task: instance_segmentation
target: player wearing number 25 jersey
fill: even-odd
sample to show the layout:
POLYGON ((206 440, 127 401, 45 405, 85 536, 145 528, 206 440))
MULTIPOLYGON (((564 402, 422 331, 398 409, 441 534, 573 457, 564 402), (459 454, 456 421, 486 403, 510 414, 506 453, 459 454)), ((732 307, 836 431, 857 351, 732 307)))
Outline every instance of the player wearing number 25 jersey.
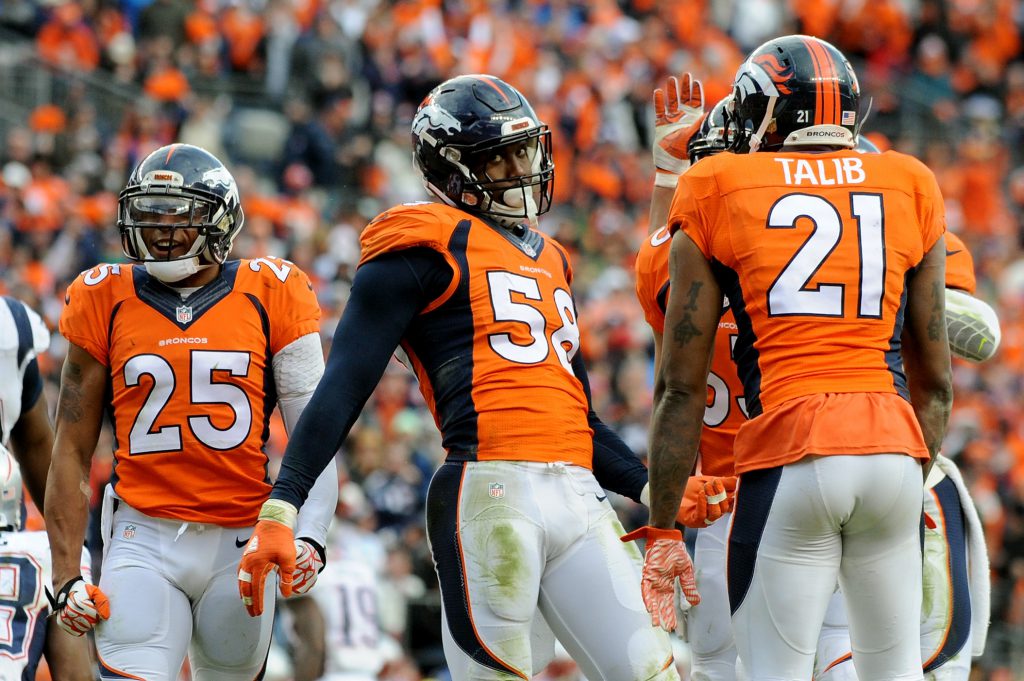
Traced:
POLYGON ((651 524, 662 529, 696 453, 709 357, 723 294, 728 297, 739 328, 735 356, 751 420, 740 427, 734 446, 740 480, 728 548, 728 588, 740 666, 751 679, 810 678, 821 623, 838 578, 849 607, 854 664, 861 679, 921 679, 919 626, 921 573, 904 567, 920 559, 921 462, 930 467, 944 433, 952 395, 944 316, 944 214, 936 180, 920 162, 898 153, 860 154, 855 151, 860 88, 848 61, 834 46, 808 36, 787 36, 761 45, 741 66, 734 84, 733 120, 738 130, 734 151, 703 160, 680 178, 670 211, 672 273, 661 374, 666 387, 654 419, 651 450, 651 524))
POLYGON ((592 412, 571 285, 573 272, 563 247, 536 229, 537 216, 549 208, 553 175, 549 133, 520 92, 494 76, 459 76, 436 87, 421 104, 412 124, 416 163, 437 202, 398 206, 375 219, 361 234, 362 255, 346 310, 335 335, 324 378, 288 446, 281 473, 263 510, 238 578, 258 595, 260 579, 277 566, 286 585, 290 567, 291 518, 314 478, 341 443, 399 344, 405 353, 441 432, 448 458, 432 479, 427 501, 427 531, 442 593, 444 651, 454 681, 532 678, 553 654, 552 629, 592 681, 676 680, 668 634, 652 628, 640 595, 638 550, 619 541, 622 530, 600 484, 638 500, 647 476, 641 462, 592 412))
MULTIPOLYGON (((136 168, 120 198, 119 223, 125 254, 140 264, 103 264, 81 274, 69 287, 59 329, 71 345, 63 372, 46 515, 53 548, 60 624, 79 636, 94 626, 103 679, 175 680, 187 653, 194 678, 249 681, 259 675, 268 651, 273 614, 258 620, 250 619, 234 595, 236 566, 270 488, 265 444, 272 410, 279 405, 289 429, 311 395, 324 366, 318 331, 319 308, 308 278, 293 264, 280 259, 228 260, 231 243, 243 220, 235 183, 226 168, 207 151, 187 145, 174 145, 155 151, 136 168), (85 587, 66 558, 71 546, 81 546, 87 509, 80 487, 88 473, 104 410, 111 416, 115 439, 114 468, 102 512, 103 571, 98 589, 85 587), (109 620, 102 604, 109 599, 109 620)), ((305 567, 303 589, 314 581, 337 494, 336 470, 328 468, 304 516, 293 552, 305 567)))

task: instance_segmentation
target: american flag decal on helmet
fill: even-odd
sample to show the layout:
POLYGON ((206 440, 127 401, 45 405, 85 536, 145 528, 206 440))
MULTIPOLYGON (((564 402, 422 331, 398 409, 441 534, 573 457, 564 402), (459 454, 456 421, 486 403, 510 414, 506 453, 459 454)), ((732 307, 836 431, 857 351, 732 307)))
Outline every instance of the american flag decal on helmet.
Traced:
POLYGON ((854 125, 856 117, 856 111, 843 111, 841 117, 841 125, 854 125))

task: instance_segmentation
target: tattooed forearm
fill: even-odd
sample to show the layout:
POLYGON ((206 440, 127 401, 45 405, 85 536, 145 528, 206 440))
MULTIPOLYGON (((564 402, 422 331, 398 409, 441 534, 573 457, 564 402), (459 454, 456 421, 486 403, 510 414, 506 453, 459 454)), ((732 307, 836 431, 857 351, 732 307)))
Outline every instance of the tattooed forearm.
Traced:
POLYGON ((64 367, 59 397, 58 414, 61 419, 73 423, 79 422, 84 417, 83 400, 83 393, 81 388, 82 372, 80 365, 67 360, 64 367))
POLYGON ((651 524, 658 527, 672 527, 679 508, 686 482, 694 466, 701 432, 701 417, 704 407, 704 397, 695 393, 679 391, 668 391, 658 406, 653 425, 649 463, 650 468, 651 524))
POLYGON ((928 335, 930 341, 941 341, 941 332, 945 327, 945 318, 943 306, 944 296, 944 290, 941 284, 935 283, 932 288, 932 305, 927 329, 928 335))

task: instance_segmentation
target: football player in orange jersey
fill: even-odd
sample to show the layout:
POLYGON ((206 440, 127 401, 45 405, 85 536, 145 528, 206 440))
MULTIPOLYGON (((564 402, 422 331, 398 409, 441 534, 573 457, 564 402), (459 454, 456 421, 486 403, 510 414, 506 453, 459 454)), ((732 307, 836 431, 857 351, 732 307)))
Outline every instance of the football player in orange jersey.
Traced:
MULTIPOLYGON (((971 671, 971 657, 983 654, 990 613, 989 561, 981 522, 968 489, 955 462, 940 454, 925 482, 923 501, 924 566, 921 623, 921 652, 925 681, 967 681, 971 671)), ((997 314, 987 303, 975 297, 975 277, 973 260, 964 243, 954 233, 946 232, 945 318, 951 353, 967 361, 980 362, 990 358, 998 347, 1001 336, 997 314)), ((849 630, 844 603, 834 600, 829 606, 823 625, 815 662, 814 681, 859 681, 851 662, 849 630)), ((877 149, 866 148, 862 136, 857 148, 868 153, 878 153, 877 149)))
MULTIPOLYGON (((685 612, 687 638, 692 656, 691 677, 697 681, 733 681, 736 677, 736 651, 730 618, 726 577, 726 554, 732 494, 735 488, 733 445, 737 429, 747 418, 746 403, 731 351, 739 333, 726 298, 715 339, 715 349, 708 377, 709 387, 697 463, 698 473, 688 478, 687 487, 717 485, 728 500, 720 506, 725 512, 720 522, 710 516, 701 524, 683 523, 697 528, 694 563, 701 602, 685 612)), ((651 202, 651 233, 641 246, 636 263, 636 292, 655 339, 655 367, 659 361, 664 333, 665 309, 670 286, 668 267, 671 238, 665 223, 676 182, 660 182, 656 179, 651 202)), ((672 154, 687 154, 689 162, 683 169, 705 157, 728 150, 730 142, 726 111, 732 100, 731 94, 714 105, 695 133, 682 128, 665 139, 677 138, 672 154), (686 133, 691 133, 688 143, 679 139, 686 133)), ((655 91, 656 126, 663 127, 671 120, 661 112, 682 108, 672 105, 677 84, 671 77, 665 89, 655 91)), ((661 175, 663 164, 655 148, 655 163, 661 175)), ((656 400, 665 386, 659 383, 655 388, 656 400)), ((708 498, 714 499, 715 488, 706 489, 708 498)), ((832 599, 841 603, 842 595, 836 592, 832 599)), ((845 636, 846 652, 849 639, 845 636)))
MULTIPOLYGON (((259 619, 250 618, 237 599, 235 577, 240 556, 271 487, 265 452, 269 419, 276 402, 290 430, 324 371, 318 325, 320 310, 308 278, 293 263, 275 258, 228 260, 231 244, 244 223, 235 180, 221 162, 203 149, 175 143, 151 153, 134 170, 119 198, 118 223, 125 255, 138 265, 102 264, 81 274, 69 288, 59 328, 70 344, 63 370, 45 514, 53 552, 58 624, 78 636, 95 627, 103 678, 174 681, 187 654, 194 679, 250 681, 260 673, 270 645, 273 606, 259 619), (98 588, 82 582, 77 562, 87 523, 89 470, 105 409, 111 414, 116 440, 114 472, 102 504, 103 570, 98 588)), ((300 591, 308 590, 323 564, 323 544, 337 498, 337 472, 325 466, 298 521, 297 541, 289 547, 300 572, 300 591)))
POLYGON ((734 86, 735 153, 722 153, 705 160, 680 177, 669 214, 671 283, 665 326, 668 331, 659 373, 666 386, 654 414, 651 449, 651 534, 656 538, 646 555, 644 578, 647 609, 660 613, 672 599, 674 576, 689 565, 679 559, 683 542, 668 535, 680 494, 696 458, 707 387, 707 372, 724 292, 728 297, 739 331, 734 351, 751 419, 739 427, 734 448, 739 485, 728 543, 728 589, 741 672, 753 679, 810 679, 818 634, 837 579, 848 601, 855 669, 863 680, 922 679, 919 631, 922 576, 905 565, 920 559, 919 525, 923 479, 941 444, 951 403, 950 363, 944 318, 944 214, 936 179, 925 166, 903 154, 860 155, 855 150, 860 86, 848 62, 836 48, 814 37, 788 36, 763 44, 740 66, 734 86))
MULTIPOLYGON (((427 501, 427 531, 441 589, 444 614, 442 633, 449 670, 456 681, 533 677, 554 654, 552 629, 592 681, 677 679, 668 634, 653 627, 643 607, 639 580, 641 560, 636 546, 619 542, 622 528, 601 486, 639 501, 648 478, 643 464, 592 411, 571 284, 573 270, 564 247, 537 230, 538 216, 551 207, 553 171, 550 132, 517 89, 490 75, 465 75, 441 83, 424 98, 411 124, 415 163, 434 201, 395 206, 372 221, 361 235, 362 255, 349 300, 335 335, 324 377, 289 443, 281 471, 239 569, 239 590, 254 615, 263 610, 263 581, 271 570, 280 570, 282 591, 288 591, 295 556, 289 551, 295 514, 314 479, 342 442, 399 344, 442 433, 447 459, 432 478, 427 501)), ((690 572, 687 597, 697 600, 690 572)))
MULTIPOLYGON (((0 574, 4 575, 0 604, 5 614, 4 634, 0 639, 0 679, 35 678, 40 659, 44 654, 52 677, 62 681, 88 681, 94 677, 92 658, 87 642, 69 635, 47 620, 52 566, 46 534, 42 531, 26 531, 23 480, 38 508, 42 509, 53 438, 37 356, 49 347, 50 333, 37 313, 20 300, 5 296, 0 301, 0 574)), ((87 550, 78 546, 78 562, 86 574, 91 561, 87 550)))

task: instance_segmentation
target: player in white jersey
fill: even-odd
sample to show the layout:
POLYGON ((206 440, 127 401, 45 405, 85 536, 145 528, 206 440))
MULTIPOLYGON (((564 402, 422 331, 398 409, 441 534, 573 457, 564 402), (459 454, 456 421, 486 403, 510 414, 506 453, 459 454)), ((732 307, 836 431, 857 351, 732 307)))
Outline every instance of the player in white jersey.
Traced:
POLYGON ((386 559, 386 551, 381 540, 377 535, 361 526, 360 521, 370 513, 369 505, 358 486, 347 482, 340 490, 338 510, 329 534, 327 548, 327 564, 311 594, 324 618, 326 647, 323 681, 374 681, 386 663, 402 652, 380 625, 380 582, 386 559))
MULTIPOLYGON (((45 532, 23 532, 24 520, 23 475, 37 507, 42 508, 53 437, 36 356, 49 346, 49 333, 41 318, 21 301, 5 296, 0 303, 0 501, 0 679, 33 679, 44 651, 53 677, 58 680, 84 681, 93 678, 91 658, 86 642, 74 639, 56 628, 47 626, 47 588, 51 579, 50 551, 45 532)), ((87 551, 82 558, 83 575, 88 575, 89 563, 87 551)))

